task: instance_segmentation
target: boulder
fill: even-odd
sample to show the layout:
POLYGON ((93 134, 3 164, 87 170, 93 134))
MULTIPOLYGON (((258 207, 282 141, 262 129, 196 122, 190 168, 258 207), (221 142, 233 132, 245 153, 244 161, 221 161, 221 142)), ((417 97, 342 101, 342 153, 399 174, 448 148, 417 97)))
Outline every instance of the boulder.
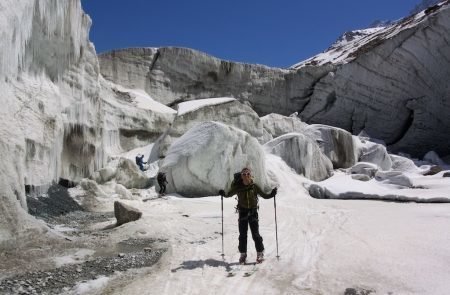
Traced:
POLYGON ((445 172, 444 174, 443 172, 443 177, 450 177, 450 172, 445 172))
POLYGON ((427 176, 429 176, 434 175, 444 170, 443 169, 443 168, 439 166, 435 165, 433 166, 431 166, 429 170, 427 172, 422 175, 427 176))
POLYGON ((170 147, 160 169, 161 172, 166 172, 167 182, 167 193, 176 192, 187 197, 198 197, 216 195, 220 189, 229 189, 234 173, 245 167, 251 168, 255 181, 265 192, 270 190, 269 180, 266 174, 264 152, 257 140, 244 131, 218 122, 206 122, 196 125, 173 143, 170 147))
POLYGON ((152 184, 152 179, 146 176, 146 174, 141 171, 135 163, 131 160, 122 157, 119 161, 116 174, 116 182, 124 186, 129 189, 134 188, 142 189, 149 188, 152 184))
POLYGON ((265 150, 270 153, 279 156, 292 168, 298 173, 303 175, 308 178, 315 181, 321 181, 331 176, 333 167, 331 161, 324 155, 322 153, 316 142, 312 139, 302 134, 296 133, 288 133, 290 134, 283 135, 269 142, 264 145, 265 150))
POLYGON ((114 201, 114 213, 117 220, 117 221, 116 225, 119 226, 126 223, 138 220, 142 217, 142 212, 137 209, 118 201, 114 201))
POLYGON ((352 174, 351 177, 352 179, 362 181, 368 181, 372 178, 370 176, 363 174, 352 174))

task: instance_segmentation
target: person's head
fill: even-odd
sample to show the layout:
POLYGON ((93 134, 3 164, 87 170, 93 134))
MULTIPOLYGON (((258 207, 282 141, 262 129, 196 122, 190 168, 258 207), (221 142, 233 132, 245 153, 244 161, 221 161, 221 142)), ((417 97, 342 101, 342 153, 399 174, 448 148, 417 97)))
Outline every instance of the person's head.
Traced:
POLYGON ((252 178, 251 172, 250 168, 249 168, 246 167, 241 170, 241 177, 244 182, 244 183, 248 183, 251 182, 252 178))

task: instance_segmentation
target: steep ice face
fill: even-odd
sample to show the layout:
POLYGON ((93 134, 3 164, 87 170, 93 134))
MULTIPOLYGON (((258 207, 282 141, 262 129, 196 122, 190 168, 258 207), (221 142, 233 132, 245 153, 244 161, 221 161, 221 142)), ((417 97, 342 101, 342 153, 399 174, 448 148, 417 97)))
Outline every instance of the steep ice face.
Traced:
POLYGON ((262 136, 262 123, 257 113, 247 105, 241 103, 233 98, 224 97, 222 98, 216 98, 202 99, 181 103, 178 107, 178 112, 171 129, 170 136, 180 136, 195 125, 202 122, 211 121, 221 122, 241 129, 247 132, 254 137, 258 137, 262 136))
POLYGON ((324 125, 310 125, 305 129, 305 134, 314 139, 318 143, 322 153, 330 159, 335 169, 340 168, 348 168, 354 165, 357 161, 357 151, 353 137, 350 133, 342 129, 324 125))
POLYGON ((280 115, 275 113, 272 113, 260 118, 263 124, 264 129, 273 139, 284 134, 290 133, 294 132, 301 133, 305 130, 308 125, 300 120, 295 114, 288 117, 280 115))
POLYGON ((14 220, 26 219, 23 212, 8 204, 17 199, 26 211, 26 205, 24 189, 25 185, 41 186, 61 177, 70 177, 84 174, 102 162, 102 151, 91 149, 99 143, 95 127, 100 119, 96 111, 99 107, 98 94, 98 64, 94 50, 87 37, 91 21, 83 12, 79 1, 35 0, 23 0, 13 1, 5 0, 0 6, 0 84, 3 106, 0 110, 0 136, 1 140, 0 151, 2 163, 0 170, 0 193, 11 201, 4 203, 0 216, 2 230, 18 233, 17 229, 24 225, 19 221, 15 223, 4 219, 9 215, 18 215, 14 220))
POLYGON ((331 161, 323 154, 315 141, 307 136, 299 133, 288 133, 290 134, 283 135, 269 142, 264 145, 265 150, 272 154, 279 156, 291 167, 299 174, 303 175, 309 179, 316 181, 321 181, 331 176, 333 168, 331 161))
POLYGON ((2 164, 0 168, 0 194, 2 198, 0 209, 0 244, 12 239, 25 238, 32 231, 43 232, 38 225, 31 225, 30 218, 26 213, 25 185, 44 191, 49 184, 61 178, 78 181, 104 166, 109 156, 145 145, 159 136, 160 130, 168 127, 176 112, 156 102, 152 104, 148 97, 136 90, 123 89, 107 83, 99 76, 99 67, 95 49, 88 39, 89 28, 91 24, 90 18, 82 11, 80 1, 38 0, 5 0, 0 5, 0 88, 2 92, 2 107, 0 111, 0 155, 2 164), (134 101, 123 101, 123 95, 129 95, 134 101))
MULTIPOLYGON (((431 149, 444 156, 450 153, 450 139, 438 130, 450 128, 450 107, 448 103, 449 91, 448 85, 450 48, 447 36, 450 28, 450 4, 449 0, 387 26, 356 31, 348 34, 340 42, 321 54, 299 63, 287 70, 225 61, 194 50, 183 48, 145 48, 116 50, 99 56, 101 71, 105 78, 128 87, 143 89, 159 102, 168 105, 199 98, 230 96, 242 101, 248 101, 260 116, 275 112, 285 116, 297 111, 301 120, 309 124, 324 124, 339 127, 357 135, 362 130, 387 143, 388 149, 397 152, 406 152, 420 158, 431 149)), ((266 130, 263 141, 271 140, 266 130)))
POLYGON ((20 72, 27 72, 31 71, 35 73, 45 72, 47 76, 54 80, 60 78, 63 72, 70 66, 78 62, 85 52, 88 42, 88 32, 91 22, 90 18, 84 14, 79 1, 37 0, 4 0, 1 5, 0 33, 2 37, 0 41, 1 54, 0 63, 0 76, 12 78, 20 72))

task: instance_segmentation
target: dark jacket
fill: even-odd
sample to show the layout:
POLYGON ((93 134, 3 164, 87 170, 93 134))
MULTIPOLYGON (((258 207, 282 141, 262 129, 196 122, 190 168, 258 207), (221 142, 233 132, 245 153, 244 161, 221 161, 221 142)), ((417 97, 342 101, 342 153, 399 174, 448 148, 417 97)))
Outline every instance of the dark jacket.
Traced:
POLYGON ((238 198, 238 208, 244 208, 248 209, 257 208, 258 204, 258 194, 265 199, 269 199, 274 196, 270 193, 268 194, 264 193, 258 185, 252 182, 251 184, 247 185, 241 183, 237 183, 233 182, 229 192, 225 194, 227 198, 237 194, 238 198))
POLYGON ((162 185, 160 184, 168 183, 167 178, 166 180, 166 175, 167 174, 160 172, 157 174, 157 178, 158 184, 162 185))
POLYGON ((146 162, 143 161, 144 155, 140 155, 142 156, 136 156, 135 160, 137 165, 145 164, 146 162))

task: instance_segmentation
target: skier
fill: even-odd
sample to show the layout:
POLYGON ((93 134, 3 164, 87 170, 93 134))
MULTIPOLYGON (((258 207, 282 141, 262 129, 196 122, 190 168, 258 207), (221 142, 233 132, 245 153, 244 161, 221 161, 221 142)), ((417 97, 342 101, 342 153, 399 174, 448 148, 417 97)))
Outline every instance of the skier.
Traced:
POLYGON ((166 178, 166 174, 162 172, 158 172, 157 177, 158 184, 160 187, 159 195, 164 196, 165 194, 166 187, 166 183, 168 183, 167 179, 166 178))
POLYGON ((258 194, 265 199, 273 198, 277 193, 277 188, 272 189, 271 193, 267 194, 263 192, 259 186, 253 182, 250 168, 243 168, 240 174, 240 178, 233 180, 230 191, 226 194, 224 190, 219 190, 219 194, 224 197, 230 197, 237 193, 238 199, 237 209, 239 213, 238 226, 239 224, 239 245, 238 247, 240 254, 239 264, 245 264, 247 256, 247 235, 249 225, 251 231, 257 253, 256 263, 261 263, 264 258, 263 250, 264 251, 263 239, 259 233, 258 206, 258 194))
POLYGON ((136 163, 139 167, 141 171, 145 171, 144 167, 145 166, 143 165, 148 163, 143 161, 144 155, 138 154, 135 159, 136 163))

